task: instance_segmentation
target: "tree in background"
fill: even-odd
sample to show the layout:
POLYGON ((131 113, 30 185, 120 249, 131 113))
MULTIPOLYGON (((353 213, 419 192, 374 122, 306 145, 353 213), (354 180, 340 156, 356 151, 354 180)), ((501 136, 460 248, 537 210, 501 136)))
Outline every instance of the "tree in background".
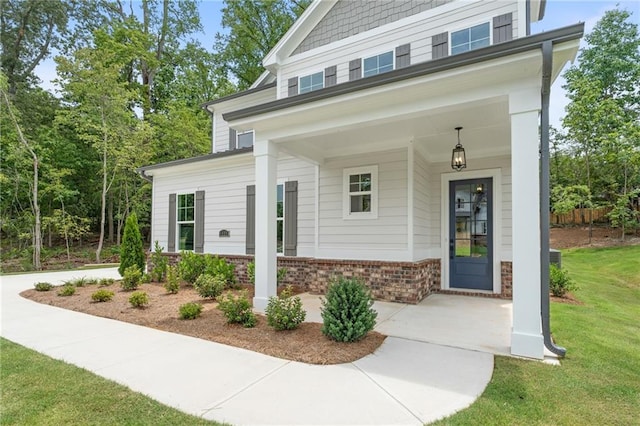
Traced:
POLYGON ((131 266, 135 266, 141 271, 145 271, 145 255, 143 247, 142 240, 138 225, 137 217, 134 211, 127 217, 120 253, 120 265, 118 269, 121 276, 124 276, 125 270, 131 266))
POLYGON ((567 150, 573 157, 572 167, 581 167, 585 174, 572 184, 586 184, 596 203, 600 203, 613 208, 625 205, 632 209, 631 200, 633 191, 640 187, 640 82, 640 38, 637 25, 630 22, 630 12, 622 10, 608 11, 585 38, 588 45, 580 50, 578 63, 565 72, 566 83, 564 87, 570 100, 563 122, 567 150))
POLYGON ((215 48, 218 52, 219 62, 223 64, 228 74, 229 79, 235 81, 240 90, 246 89, 257 80, 264 70, 262 66, 262 60, 282 37, 309 4, 311 0, 266 0, 262 1, 244 0, 225 0, 225 5, 222 11, 222 26, 227 32, 217 34, 215 48))

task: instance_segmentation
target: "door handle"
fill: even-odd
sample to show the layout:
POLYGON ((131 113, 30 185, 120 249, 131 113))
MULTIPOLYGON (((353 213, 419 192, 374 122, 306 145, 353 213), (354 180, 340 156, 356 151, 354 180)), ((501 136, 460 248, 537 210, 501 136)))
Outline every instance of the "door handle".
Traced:
POLYGON ((453 257, 454 251, 455 246, 454 241, 450 241, 449 245, 450 249, 450 259, 452 260, 454 256, 453 257))

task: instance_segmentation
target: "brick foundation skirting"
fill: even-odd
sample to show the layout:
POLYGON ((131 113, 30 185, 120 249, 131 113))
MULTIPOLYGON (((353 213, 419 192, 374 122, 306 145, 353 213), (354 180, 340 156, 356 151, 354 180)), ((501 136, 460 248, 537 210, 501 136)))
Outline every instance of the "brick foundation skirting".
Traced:
MULTIPOLYGON (((378 300, 416 304, 429 295, 437 292, 485 297, 496 297, 511 298, 511 262, 502 262, 502 294, 498 295, 487 293, 465 292, 449 292, 441 289, 441 259, 428 259, 417 262, 398 262, 322 259, 299 257, 277 257, 278 268, 287 268, 287 273, 281 285, 297 285, 313 294, 324 294, 330 282, 339 276, 360 278, 370 289, 374 298, 378 300)), ((253 260, 253 256, 241 255, 218 255, 236 265, 236 277, 241 284, 249 283, 247 272, 247 264, 253 260)), ((164 253, 163 255, 169 258, 169 265, 179 262, 180 253, 164 253)), ((150 257, 148 261, 149 271, 153 268, 150 257)))

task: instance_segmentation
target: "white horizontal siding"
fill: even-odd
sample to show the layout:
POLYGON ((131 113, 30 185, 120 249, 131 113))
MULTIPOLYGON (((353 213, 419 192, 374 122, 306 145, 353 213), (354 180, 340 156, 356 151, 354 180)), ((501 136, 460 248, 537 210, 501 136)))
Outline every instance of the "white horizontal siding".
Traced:
POLYGON ((288 78, 299 77, 321 71, 330 66, 337 65, 337 84, 348 81, 348 65, 351 60, 371 56, 393 50, 398 46, 411 43, 411 65, 431 60, 431 37, 445 31, 450 32, 488 21, 493 17, 512 12, 513 37, 517 38, 518 18, 518 2, 514 0, 510 1, 496 0, 482 0, 477 1, 453 2, 383 26, 289 58, 278 70, 279 98, 288 97, 288 78))
POLYGON ((359 258, 358 252, 365 250, 407 250, 407 244, 407 153, 405 149, 329 160, 320 169, 319 206, 319 247, 322 253, 330 254, 332 249, 341 251, 347 249, 353 253, 352 257, 359 258), (378 219, 343 219, 343 169, 370 165, 378 165, 378 219))
POLYGON ((414 151, 414 181, 413 186, 414 208, 414 243, 415 249, 419 252, 423 252, 430 248, 430 190, 429 185, 430 179, 427 162, 419 152, 414 151))
MULTIPOLYGON (((233 164, 223 165, 215 161, 196 163, 188 170, 182 169, 178 172, 167 169, 154 175, 154 187, 152 229, 152 241, 157 240, 165 250, 168 246, 168 203, 170 194, 192 192, 199 190, 205 190, 205 240, 204 251, 208 253, 233 254, 245 254, 246 220, 246 186, 255 184, 254 157, 246 154, 240 161, 236 160, 233 164), (219 232, 222 228, 230 231, 230 238, 219 238, 219 232)), ((298 255, 310 255, 315 247, 315 170, 313 166, 301 160, 287 157, 278 160, 278 181, 298 181, 298 255)))

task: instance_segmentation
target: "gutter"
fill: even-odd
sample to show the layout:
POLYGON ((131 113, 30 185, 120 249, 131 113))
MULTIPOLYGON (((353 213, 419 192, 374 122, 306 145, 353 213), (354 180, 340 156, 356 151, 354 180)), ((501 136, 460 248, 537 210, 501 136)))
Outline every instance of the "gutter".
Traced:
POLYGON ((153 176, 150 176, 146 174, 144 169, 140 168, 138 169, 136 169, 136 171, 140 176, 142 178, 147 181, 151 183, 153 183, 153 176))
POLYGON ((540 228, 541 248, 540 258, 541 272, 541 309, 542 329, 545 347, 553 353, 563 358, 567 352, 565 348, 555 345, 551 337, 550 321, 549 271, 550 265, 549 251, 550 193, 549 187, 550 165, 549 140, 549 112, 552 64, 553 44, 550 40, 542 43, 542 54, 543 58, 542 71, 542 86, 541 95, 542 99, 541 110, 540 175, 540 218, 541 224, 540 228))

